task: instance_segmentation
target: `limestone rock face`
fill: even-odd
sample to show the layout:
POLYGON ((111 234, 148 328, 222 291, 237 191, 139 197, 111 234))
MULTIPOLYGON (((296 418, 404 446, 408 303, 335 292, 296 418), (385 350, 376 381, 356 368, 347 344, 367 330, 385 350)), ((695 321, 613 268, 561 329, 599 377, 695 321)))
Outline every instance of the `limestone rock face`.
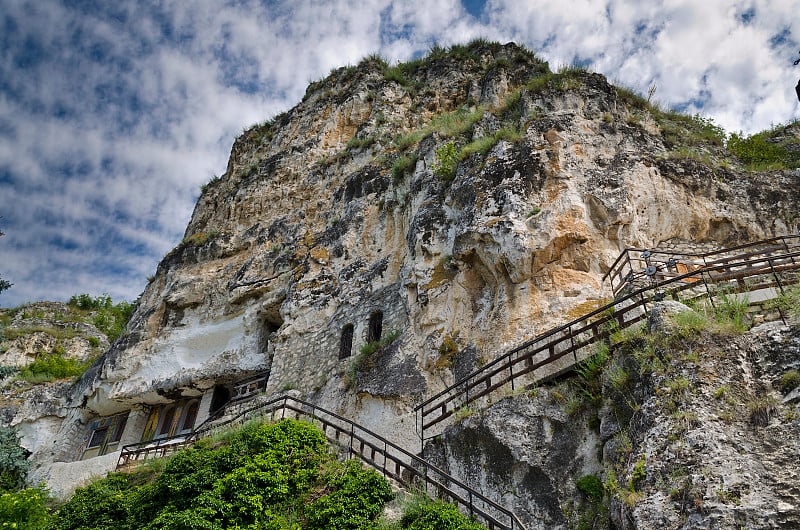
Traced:
MULTIPOLYGON (((164 258, 142 296, 128 329, 72 391, 73 414, 56 436, 62 439, 92 418, 208 395, 219 386, 267 373, 267 393, 293 388, 323 406, 337 410, 412 449, 418 446, 412 408, 424 398, 513 346, 600 303, 610 295, 601 278, 624 246, 719 247, 797 230, 800 189, 796 173, 744 174, 735 163, 713 163, 730 157, 721 147, 698 146, 711 162, 675 155, 674 139, 667 138, 655 113, 610 85, 602 75, 579 72, 553 74, 529 52, 514 45, 476 44, 392 68, 371 57, 310 86, 303 101, 286 113, 246 131, 234 143, 226 172, 203 188, 182 243, 164 258), (358 354, 364 345, 392 333, 397 338, 375 354, 358 354), (455 171, 445 171, 445 149, 452 141, 455 171)), ((76 451, 66 446, 51 453, 57 460, 76 451)))
POLYGON ((339 336, 345 324, 355 325, 354 351, 366 342, 366 324, 372 312, 383 312, 383 328, 400 332, 397 362, 409 358, 427 385, 409 387, 408 399, 453 380, 437 353, 445 335, 456 335, 459 348, 474 347, 483 360, 565 319, 570 308, 607 296, 601 277, 623 246, 653 247, 669 242, 730 244, 796 230, 797 178, 786 173, 741 176, 728 169, 708 167, 690 158, 672 158, 653 116, 630 105, 601 75, 581 73, 558 85, 530 88, 530 80, 544 75, 544 65, 514 45, 476 47, 464 59, 445 55, 407 72, 407 83, 387 79, 383 67, 372 60, 337 72, 307 93, 305 101, 272 122, 250 129, 236 141, 226 173, 208 185, 198 202, 183 243, 166 257, 142 297, 128 340, 116 346, 84 392, 96 411, 148 397, 155 402, 169 392, 202 392, 218 381, 270 369, 269 390, 290 386, 340 402, 346 363, 339 360, 339 336), (449 140, 461 147, 512 126, 519 139, 495 141, 487 152, 463 157, 451 182, 436 176, 437 148, 449 140), (458 135, 440 124, 443 116, 462 116, 471 112, 479 115, 458 135), (403 156, 417 161, 404 172, 391 170, 403 156), (414 132, 419 135, 410 148, 400 148, 414 132))
POLYGON ((456 477, 481 486, 480 490, 514 510, 528 529, 586 528, 793 528, 800 525, 799 474, 795 463, 800 455, 800 404, 782 399, 780 376, 797 368, 800 355, 800 327, 771 321, 737 337, 707 335, 664 342, 659 330, 649 337, 660 351, 648 360, 644 341, 637 339, 612 357, 602 377, 601 405, 593 409, 585 392, 592 387, 578 377, 506 398, 456 424, 426 445, 425 455, 456 477), (601 498, 594 499, 577 485, 588 476, 597 480, 601 498))

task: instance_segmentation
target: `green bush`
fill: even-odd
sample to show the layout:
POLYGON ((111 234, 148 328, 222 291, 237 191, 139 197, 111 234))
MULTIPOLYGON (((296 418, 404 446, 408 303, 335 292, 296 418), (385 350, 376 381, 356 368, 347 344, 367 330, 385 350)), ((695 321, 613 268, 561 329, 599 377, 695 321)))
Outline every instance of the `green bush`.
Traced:
POLYGON ((0 491, 7 490, 14 490, 23 486, 29 467, 29 463, 27 459, 27 451, 19 445, 19 438, 15 430, 9 427, 0 427, 0 491))
POLYGON ((602 481, 596 475, 587 475, 580 478, 576 483, 576 488, 590 499, 595 502, 601 501, 604 493, 604 489, 602 481))
POLYGON ((459 161, 459 154, 454 142, 450 141, 442 145, 435 150, 436 160, 433 169, 433 174, 448 182, 455 177, 457 168, 459 161))
POLYGON ((154 469, 148 481, 137 475, 113 474, 79 491, 54 514, 52 528, 58 530, 87 529, 154 530, 252 528, 267 529, 368 529, 392 495, 388 482, 374 471, 365 469, 357 462, 339 463, 331 453, 323 433, 309 424, 293 420, 285 420, 272 425, 253 423, 226 437, 201 440, 192 447, 178 453, 159 469, 154 469))
POLYGON ((115 474, 96 482, 84 488, 79 488, 70 500, 60 508, 54 521, 52 528, 58 530, 90 528, 94 530, 112 530, 134 528, 128 524, 128 517, 131 503, 130 486, 127 475, 121 474, 115 474))
POLYGON ((791 391, 800 385, 800 370, 792 369, 782 374, 779 380, 779 386, 781 390, 784 394, 791 391))
POLYGON ((403 529, 412 530, 485 530, 484 526, 462 514, 455 506, 436 501, 430 501, 426 499, 410 507, 401 519, 401 525, 403 529))
POLYGON ((64 358, 62 353, 56 352, 40 355, 36 360, 24 368, 19 373, 19 377, 30 382, 43 382, 72 377, 80 375, 85 371, 88 366, 73 358, 64 358))
POLYGON ((49 516, 46 506, 47 496, 46 492, 37 488, 29 488, 17 491, 7 492, 0 494, 0 528, 12 528, 18 530, 40 530, 47 527, 49 516))
POLYGON ((112 342, 118 338, 124 330, 135 308, 135 303, 128 302, 124 301, 114 304, 108 295, 93 297, 91 295, 84 293, 85 294, 73 295, 68 302, 68 305, 86 311, 95 311, 92 321, 95 326, 108 337, 109 341, 112 342))
POLYGON ((309 529, 330 530, 356 530, 369 527, 369 523, 375 519, 382 511, 385 503, 393 498, 389 483, 373 470, 365 469, 358 463, 352 460, 346 463, 344 474, 335 476, 329 484, 333 491, 309 504, 304 510, 309 529))
POLYGON ((782 127, 775 128, 748 136, 738 133, 733 133, 728 140, 727 145, 728 150, 733 154, 750 170, 771 170, 792 169, 800 167, 800 153, 795 150, 789 149, 789 141, 776 139, 776 133, 781 133, 782 127))

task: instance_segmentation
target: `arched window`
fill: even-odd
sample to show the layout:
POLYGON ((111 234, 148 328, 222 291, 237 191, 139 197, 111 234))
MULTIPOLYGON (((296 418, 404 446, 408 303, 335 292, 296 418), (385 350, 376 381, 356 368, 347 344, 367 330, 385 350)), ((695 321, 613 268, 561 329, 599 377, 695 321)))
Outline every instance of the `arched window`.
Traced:
POLYGON ((380 340, 382 332, 382 328, 383 314, 381 311, 376 311, 370 315, 367 338, 367 342, 374 342, 380 340))
POLYGON ((341 360, 346 358, 350 356, 352 352, 352 346, 354 330, 354 326, 351 324, 346 324, 342 330, 340 342, 340 346, 339 359, 341 360))
POLYGON ((195 400, 189 403, 184 413, 184 417, 181 423, 180 431, 183 432, 191 431, 197 418, 198 411, 199 407, 199 402, 195 400))
POLYGON ((158 436, 168 436, 171 432, 174 420, 176 410, 176 406, 172 405, 164 410, 161 426, 158 432, 158 436))

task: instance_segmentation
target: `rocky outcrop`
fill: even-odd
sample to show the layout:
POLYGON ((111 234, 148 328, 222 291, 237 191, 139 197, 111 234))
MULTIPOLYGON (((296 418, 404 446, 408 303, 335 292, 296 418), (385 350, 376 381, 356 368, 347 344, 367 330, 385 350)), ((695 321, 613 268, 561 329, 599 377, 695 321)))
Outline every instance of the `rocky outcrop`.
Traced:
POLYGON ((797 369, 800 356, 800 327, 771 321, 738 336, 710 329, 689 333, 671 326, 673 333, 645 332, 622 343, 594 381, 578 376, 510 396, 460 422, 426 445, 425 454, 458 478, 472 481, 513 508, 529 528, 792 528, 800 525, 800 478, 794 463, 800 455, 800 404, 783 398, 793 387, 780 384, 783 375, 797 369))
POLYGON ((136 442, 152 419, 160 430, 166 413, 177 402, 185 416, 193 400, 200 400, 200 419, 249 377, 262 377, 268 394, 292 387, 324 407, 336 410, 410 448, 417 448, 413 405, 509 348, 596 306, 610 295, 601 278, 624 246, 705 249, 797 231, 800 193, 796 172, 746 173, 722 147, 698 143, 689 157, 675 141, 692 137, 691 120, 664 121, 666 115, 609 84, 602 75, 572 70, 556 74, 529 52, 516 46, 476 43, 393 68, 373 56, 310 86, 303 101, 288 112, 247 130, 234 143, 226 172, 205 185, 181 243, 163 259, 141 298, 126 333, 86 374, 72 392, 69 413, 40 462, 67 460, 83 454, 94 420, 132 412, 126 431, 136 442), (376 349, 368 346, 391 334, 395 340, 376 349))

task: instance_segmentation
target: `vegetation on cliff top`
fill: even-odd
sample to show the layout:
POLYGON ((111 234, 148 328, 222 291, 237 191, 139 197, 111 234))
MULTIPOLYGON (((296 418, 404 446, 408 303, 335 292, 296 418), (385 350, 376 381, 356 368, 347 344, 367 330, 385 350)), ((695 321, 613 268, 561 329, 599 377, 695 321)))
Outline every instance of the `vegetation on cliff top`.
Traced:
POLYGON ((1 343, 35 334, 43 334, 50 337, 51 345, 36 352, 34 361, 23 367, 0 365, 0 380, 18 372, 18 377, 30 383, 40 383, 80 376, 101 352, 103 346, 102 335, 112 342, 122 334, 136 304, 125 301, 114 303, 108 295, 93 297, 87 294, 71 296, 66 306, 47 302, 31 304, 0 312, 0 354, 7 345, 1 343), (70 353, 70 342, 81 338, 85 346, 94 352, 83 362, 70 353), (18 320, 15 325, 11 325, 14 320, 18 320))
POLYGON ((70 529, 155 529, 162 530, 252 528, 268 529, 385 530, 480 530, 482 526, 468 519, 452 506, 415 496, 404 507, 404 514, 398 520, 390 521, 379 518, 385 506, 394 496, 388 482, 375 471, 363 468, 357 461, 340 462, 333 455, 322 432, 309 424, 293 420, 285 420, 275 424, 253 423, 217 438, 204 439, 166 461, 157 461, 133 473, 115 473, 80 490, 49 517, 45 508, 45 497, 39 490, 31 489, 3 494, 0 498, 0 520, 16 524, 15 528, 66 530, 70 529), (16 507, 26 504, 24 514, 16 507))
MULTIPOLYGON (((455 45, 449 48, 434 46, 426 56, 392 66, 378 55, 369 55, 357 65, 334 69, 327 77, 309 85, 304 100, 316 94, 326 98, 334 96, 359 74, 377 69, 385 82, 398 84, 412 96, 424 98, 427 80, 435 69, 457 68, 484 76, 503 68, 513 74, 524 68, 530 73, 527 79, 518 80, 498 109, 468 99, 457 109, 436 114, 424 125, 398 135, 387 145, 374 131, 364 132, 365 138, 353 137, 343 155, 354 148, 383 144, 405 152, 434 132, 446 143, 438 147, 436 173, 445 180, 453 180, 457 164, 476 152, 485 153, 500 140, 518 141, 525 129, 520 120, 524 110, 518 104, 521 92, 565 91, 581 89, 590 74, 584 68, 571 66, 551 71, 547 63, 537 58, 534 53, 521 46, 509 49, 499 43, 478 39, 464 45, 455 45), (488 112, 499 117, 503 125, 499 132, 472 138, 473 126, 488 112)), ((716 168, 737 165, 748 171, 794 169, 800 167, 800 141, 796 121, 751 135, 727 132, 709 118, 698 114, 692 115, 665 108, 654 99, 657 87, 652 85, 646 97, 624 87, 615 87, 619 100, 624 103, 627 125, 639 126, 649 119, 657 124, 670 158, 689 158, 716 168)), ((286 118, 285 114, 251 129, 247 134, 269 134, 270 138, 286 118)), ((405 168, 392 167, 396 179, 403 174, 405 168)), ((616 120, 610 112, 602 117, 608 124, 616 120)), ((371 91, 370 100, 380 100, 380 96, 371 91)), ((339 160, 343 156, 334 156, 327 160, 339 160)), ((405 163, 409 155, 401 155, 405 163)))

